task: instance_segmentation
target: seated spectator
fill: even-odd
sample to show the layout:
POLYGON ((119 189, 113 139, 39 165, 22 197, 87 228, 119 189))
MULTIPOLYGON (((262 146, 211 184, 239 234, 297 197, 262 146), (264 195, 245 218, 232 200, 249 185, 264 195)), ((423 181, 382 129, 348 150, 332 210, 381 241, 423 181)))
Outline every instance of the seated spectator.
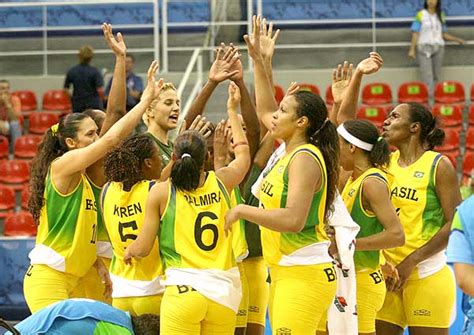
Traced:
MULTIPOLYGON (((104 303, 87 299, 68 299, 49 306, 42 309, 32 315, 15 326, 16 330, 25 335, 34 334, 62 334, 77 335, 125 334, 148 335, 159 334, 160 330, 159 316, 151 314, 146 314, 136 317, 129 314, 104 303)), ((8 332, 5 334, 13 334, 8 332)))
POLYGON ((90 65, 93 57, 93 48, 90 46, 84 46, 79 49, 79 64, 71 68, 67 73, 64 85, 64 89, 68 95, 70 95, 69 88, 73 84, 72 105, 73 112, 81 112, 88 108, 99 109, 103 109, 103 84, 104 86, 102 75, 98 69, 90 65))
POLYGON ((462 307, 463 311, 466 316, 466 320, 462 335, 474 335, 474 243, 474 196, 471 196, 458 207, 453 220, 451 234, 449 240, 447 251, 447 259, 449 263, 453 264, 454 271, 457 283, 463 292, 462 307))
MULTIPOLYGON (((125 66, 126 66, 126 86, 127 92, 126 103, 126 107, 127 111, 131 110, 139 101, 143 90, 143 81, 140 77, 133 73, 133 68, 135 60, 134 55, 127 54, 125 66)), ((105 98, 107 101, 110 92, 112 79, 111 77, 105 90, 105 98)))
POLYGON ((10 151, 12 151, 16 139, 22 135, 21 126, 19 120, 21 116, 21 102, 19 98, 11 95, 10 90, 10 83, 6 80, 0 80, 0 134, 3 135, 8 136, 10 141, 10 151))

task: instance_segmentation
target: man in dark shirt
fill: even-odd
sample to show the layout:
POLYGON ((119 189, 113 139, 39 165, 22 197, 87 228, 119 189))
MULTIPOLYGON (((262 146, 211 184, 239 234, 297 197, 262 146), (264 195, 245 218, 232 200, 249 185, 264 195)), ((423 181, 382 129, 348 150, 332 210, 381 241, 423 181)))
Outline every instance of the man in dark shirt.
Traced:
POLYGON ((93 50, 91 46, 84 46, 79 49, 79 64, 71 68, 67 73, 64 85, 65 90, 69 95, 69 89, 72 83, 73 86, 72 103, 73 112, 81 112, 88 108, 99 109, 103 109, 103 87, 104 85, 102 76, 98 69, 90 65, 90 63, 93 57, 93 50))
MULTIPOLYGON (((126 59, 126 88, 127 92, 126 103, 126 107, 127 111, 131 110, 139 101, 144 88, 142 79, 140 77, 133 73, 133 68, 135 60, 134 56, 130 54, 127 54, 126 59)), ((112 79, 111 77, 105 90, 105 98, 107 99, 110 92, 112 79)))

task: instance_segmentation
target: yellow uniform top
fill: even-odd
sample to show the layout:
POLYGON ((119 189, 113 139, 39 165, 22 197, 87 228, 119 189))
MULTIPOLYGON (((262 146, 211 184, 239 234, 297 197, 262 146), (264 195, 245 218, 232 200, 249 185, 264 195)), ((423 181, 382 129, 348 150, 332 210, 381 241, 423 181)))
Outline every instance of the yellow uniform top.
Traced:
POLYGON ((233 250, 232 236, 226 237, 224 233, 224 217, 230 206, 230 197, 222 182, 217 178, 214 172, 210 171, 206 176, 206 180, 202 186, 193 191, 178 190, 169 181, 169 193, 166 207, 161 219, 160 236, 160 249, 163 259, 166 268, 188 268, 200 270, 211 269, 228 270, 236 266, 235 257, 233 250))
POLYGON ((137 237, 144 224, 146 202, 150 189, 155 181, 144 180, 137 183, 128 191, 123 190, 123 184, 119 182, 110 182, 104 185, 101 199, 101 203, 103 211, 104 223, 111 241, 113 249, 113 255, 109 273, 129 280, 144 281, 148 281, 153 280, 162 274, 163 270, 158 247, 158 239, 156 238, 150 254, 148 256, 135 260, 132 265, 126 265, 123 261, 124 251, 137 237))
POLYGON ((57 189, 52 179, 50 170, 46 177, 44 195, 44 203, 41 213, 35 247, 29 255, 32 264, 45 264, 54 269, 80 277, 84 276, 96 260, 97 209, 93 191, 87 178, 83 173, 77 187, 68 194, 61 194, 57 189))
POLYGON ((274 265, 279 264, 283 256, 289 255, 302 248, 320 242, 328 241, 328 239, 324 231, 324 218, 327 189, 327 175, 325 163, 322 154, 318 148, 311 144, 305 144, 298 147, 279 160, 264 179, 260 186, 260 200, 263 208, 268 209, 281 208, 285 208, 288 192, 288 175, 289 165, 297 154, 306 154, 311 156, 317 162, 320 167, 322 175, 321 188, 314 193, 311 203, 311 207, 306 221, 303 230, 297 233, 282 233, 261 227, 261 234, 263 253, 264 258, 269 265, 274 265))
POLYGON ((432 151, 427 151, 415 162, 407 167, 400 167, 398 163, 399 155, 399 150, 391 154, 391 161, 389 169, 389 173, 394 176, 394 180, 391 186, 391 192, 392 202, 398 214, 405 233, 405 242, 404 246, 386 250, 387 255, 397 264, 407 257, 411 253, 425 244, 438 232, 445 223, 444 214, 435 190, 436 173, 439 162, 442 155, 432 151))
MULTIPOLYGON (((374 213, 364 208, 363 203, 363 182, 369 178, 376 178, 387 184, 387 191, 389 188, 386 174, 381 170, 377 168, 370 168, 356 179, 349 178, 343 190, 341 195, 346 206, 353 220, 360 226, 360 230, 357 236, 359 238, 370 236, 383 231, 384 228, 374 213)), ((372 250, 370 251, 355 251, 354 256, 354 260, 356 271, 368 269, 376 270, 381 263, 380 250, 372 250)))

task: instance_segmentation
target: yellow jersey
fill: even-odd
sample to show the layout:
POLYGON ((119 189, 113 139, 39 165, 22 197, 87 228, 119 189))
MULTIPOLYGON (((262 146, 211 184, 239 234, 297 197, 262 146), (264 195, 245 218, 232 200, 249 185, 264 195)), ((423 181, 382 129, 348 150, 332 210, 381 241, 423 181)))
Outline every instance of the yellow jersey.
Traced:
POLYGON ((226 237, 224 233, 225 213, 230 209, 230 197, 225 187, 212 171, 208 171, 203 185, 195 190, 191 191, 177 190, 170 181, 167 204, 161 219, 160 236, 160 249, 163 259, 166 268, 188 268, 201 270, 208 269, 228 270, 236 266, 235 256, 233 250, 233 240, 232 235, 226 237))
POLYGON ((67 194, 60 194, 51 178, 51 167, 46 177, 44 195, 44 204, 40 216, 35 248, 29 254, 31 264, 44 264, 56 270, 81 277, 87 273, 96 260, 97 214, 97 207, 92 188, 85 174, 81 174, 81 178, 75 189, 67 194))
MULTIPOLYGON (((328 241, 324 228, 324 218, 327 189, 327 175, 325 163, 323 156, 319 149, 315 146, 311 144, 305 144, 298 147, 279 160, 265 177, 260 186, 260 199, 262 207, 266 209, 285 208, 288 192, 288 179, 289 167, 293 159, 299 154, 307 154, 313 158, 320 167, 322 175, 321 188, 314 193, 311 203, 311 207, 306 221, 303 230, 297 233, 282 233, 261 227, 261 236, 264 260, 270 265, 282 264, 282 258, 285 256, 290 256, 302 248, 318 243, 328 241)), ((327 245, 325 248, 327 255, 327 245)))
POLYGON ((139 259, 135 259, 131 266, 124 263, 123 258, 125 250, 137 237, 144 224, 146 202, 150 189, 156 182, 148 180, 144 180, 134 184, 129 191, 125 191, 121 182, 109 182, 104 185, 101 197, 101 203, 104 219, 104 223, 111 241, 113 250, 113 256, 109 271, 114 282, 114 297, 116 292, 115 282, 119 281, 124 284, 128 282, 134 286, 144 288, 159 277, 163 272, 158 243, 158 238, 156 238, 151 251, 149 255, 139 259))
MULTIPOLYGON (((346 206, 353 220, 360 226, 360 230, 357 236, 359 238, 370 236, 381 232, 384 228, 374 213, 364 208, 363 203, 363 183, 369 178, 376 178, 387 184, 387 193, 389 189, 387 177, 383 171, 377 168, 371 168, 367 170, 355 180, 350 177, 345 186, 341 195, 346 206)), ((370 251, 355 251, 354 258, 355 267, 356 271, 360 271, 368 269, 375 270, 382 262, 380 250, 372 250, 370 251)))
POLYGON ((436 171, 442 155, 432 151, 427 151, 415 162, 407 167, 400 167, 398 163, 400 153, 397 151, 391 154, 391 160, 389 169, 389 173, 394 176, 394 180, 390 187, 392 202, 398 214, 405 233, 405 246, 389 249, 385 251, 395 265, 399 263, 414 251, 418 249, 428 242, 442 227, 445 223, 444 214, 437 196, 435 187, 436 177, 436 171))

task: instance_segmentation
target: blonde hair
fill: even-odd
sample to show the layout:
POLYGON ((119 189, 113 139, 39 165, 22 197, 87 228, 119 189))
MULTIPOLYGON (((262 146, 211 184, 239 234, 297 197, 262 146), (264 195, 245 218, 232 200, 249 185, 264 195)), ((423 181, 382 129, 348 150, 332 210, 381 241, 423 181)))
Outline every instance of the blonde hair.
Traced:
POLYGON ((84 45, 86 46, 82 46, 79 50, 79 55, 78 53, 79 59, 81 64, 89 64, 91 61, 93 57, 94 53, 94 49, 89 45, 84 45))
POLYGON ((150 115, 154 113, 153 112, 157 105, 160 99, 161 93, 163 93, 163 92, 171 89, 172 90, 177 91, 174 85, 170 82, 165 82, 167 83, 164 83, 161 91, 159 96, 151 102, 142 117, 142 119, 147 127, 149 126, 150 120, 150 115))

